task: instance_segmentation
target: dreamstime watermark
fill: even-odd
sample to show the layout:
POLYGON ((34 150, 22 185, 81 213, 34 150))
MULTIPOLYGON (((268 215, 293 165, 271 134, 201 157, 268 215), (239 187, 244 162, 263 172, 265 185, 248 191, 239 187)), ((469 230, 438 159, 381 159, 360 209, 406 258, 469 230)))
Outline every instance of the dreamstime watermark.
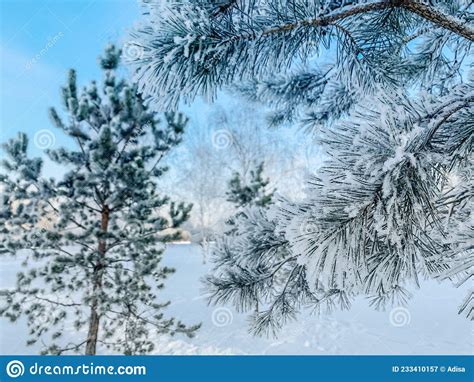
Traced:
POLYGON ((233 320, 233 315, 230 309, 221 307, 222 308, 216 308, 212 313, 212 318, 211 316, 212 322, 213 324, 218 327, 222 327, 227 326, 232 324, 233 320))
POLYGON ((125 152, 129 145, 136 145, 138 142, 138 140, 143 131, 150 130, 152 126, 152 121, 149 121, 141 125, 136 129, 133 130, 131 134, 126 141, 122 149, 116 151, 113 157, 115 160, 124 152, 125 152))
POLYGON ((389 318, 390 324, 394 326, 395 327, 402 327, 410 324, 411 319, 411 315, 408 309, 407 309, 403 307, 395 307, 390 311, 389 318))
POLYGON ((299 231, 299 235, 304 236, 309 235, 314 236, 318 234, 319 232, 319 227, 316 223, 310 222, 305 222, 300 225, 299 228, 298 233, 299 231))
POLYGON ((138 237, 142 235, 144 231, 144 227, 142 222, 135 220, 126 223, 123 228, 123 230, 126 234, 129 237, 134 238, 138 237))
POLYGON ((60 376, 67 375, 146 375, 147 371, 146 367, 142 365, 113 366, 95 365, 92 361, 90 364, 66 365, 40 365, 36 362, 26 369, 22 362, 18 360, 11 360, 6 366, 6 373, 11 378, 17 378, 23 376, 26 372, 31 375, 56 375, 60 376))
POLYGON ((42 150, 48 149, 52 148, 55 144, 56 143, 56 139, 55 135, 51 130, 47 129, 42 129, 38 131, 37 131, 34 136, 34 143, 36 147, 42 150))
POLYGON ((30 70, 34 65, 38 63, 41 58, 47 54, 49 50, 53 48, 64 35, 65 34, 61 31, 54 36, 49 38, 47 43, 34 57, 29 60, 28 61, 25 65, 26 70, 30 70))
POLYGON ((24 374, 25 370, 24 366, 22 362, 17 360, 11 360, 6 366, 6 371, 7 375, 11 378, 16 378, 21 376, 24 374))
POLYGON ((212 139, 212 144, 216 149, 220 150, 225 149, 231 146, 233 142, 233 137, 232 132, 226 129, 220 129, 218 130, 213 131, 211 141, 212 139))
POLYGON ((125 60, 129 62, 138 60, 142 59, 144 54, 144 50, 142 46, 137 43, 133 41, 129 41, 124 44, 122 48, 122 55, 125 60))
MULTIPOLYGON (((56 307, 51 307, 43 311, 37 316, 35 318, 35 325, 40 326, 46 326, 50 327, 54 322, 58 322, 64 319, 66 315, 66 313, 56 307)), ((69 301, 65 300, 64 302, 59 301, 59 303, 64 304, 69 304, 69 301)), ((44 296, 45 299, 49 296, 44 296)))

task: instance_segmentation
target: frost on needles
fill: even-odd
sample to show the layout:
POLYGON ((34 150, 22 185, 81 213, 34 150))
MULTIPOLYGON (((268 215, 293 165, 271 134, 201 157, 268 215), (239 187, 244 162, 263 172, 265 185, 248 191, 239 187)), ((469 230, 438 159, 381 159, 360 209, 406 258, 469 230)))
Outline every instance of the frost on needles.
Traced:
MULTIPOLYGON (((472 151, 474 127, 474 76, 471 69, 474 35, 472 2, 465 0, 318 0, 180 0, 165 2, 145 1, 142 22, 131 35, 130 42, 140 48, 142 55, 131 62, 139 89, 155 108, 164 109, 203 96, 212 100, 220 89, 238 89, 244 96, 274 109, 268 120, 273 124, 300 124, 326 153, 326 162, 308 182, 305 200, 293 201, 283 196, 267 209, 251 208, 236 219, 236 234, 220 239, 214 254, 215 269, 207 281, 212 293, 211 301, 218 303, 230 301, 243 311, 252 311, 257 300, 260 308, 253 316, 252 330, 257 333, 275 332, 302 308, 348 307, 355 296, 367 296, 376 307, 405 302, 422 278, 449 279, 458 285, 469 281, 473 275, 474 258, 472 244, 472 151)), ((471 293, 460 308, 460 313, 473 320, 474 297, 471 293)))
POLYGON ((0 175, 1 198, 0 221, 3 233, 0 245, 0 254, 17 256, 29 269, 18 274, 15 288, 0 290, 0 315, 14 321, 24 317, 29 328, 29 344, 41 342, 44 353, 57 354, 79 353, 94 354, 107 348, 123 354, 141 354, 153 351, 156 335, 182 333, 191 337, 200 325, 188 326, 176 319, 165 315, 165 309, 170 302, 158 300, 166 278, 175 270, 160 264, 166 242, 180 239, 179 227, 188 217, 192 206, 174 201, 159 192, 159 181, 168 168, 162 164, 168 152, 181 142, 187 118, 179 113, 166 113, 162 121, 145 106, 134 85, 116 77, 121 51, 110 45, 99 62, 104 74, 103 86, 99 88, 94 82, 81 90, 77 89, 76 73, 71 69, 66 85, 62 88, 64 117, 52 107, 50 114, 53 124, 73 142, 71 148, 49 149, 46 155, 62 170, 54 179, 42 176, 42 159, 28 157, 28 138, 23 132, 3 145, 7 157, 2 163, 4 170, 0 175), (78 332, 75 343, 63 339, 63 334, 71 330, 78 332))

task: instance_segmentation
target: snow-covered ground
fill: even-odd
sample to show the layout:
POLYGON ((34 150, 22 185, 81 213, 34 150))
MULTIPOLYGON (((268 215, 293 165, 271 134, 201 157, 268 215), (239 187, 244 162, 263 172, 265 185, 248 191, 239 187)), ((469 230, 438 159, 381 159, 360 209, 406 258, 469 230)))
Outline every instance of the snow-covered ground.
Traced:
MULTIPOLYGON (((406 308, 398 307, 382 312, 375 311, 362 299, 354 304, 350 311, 335 312, 329 316, 321 317, 304 313, 294 322, 285 327, 278 338, 257 338, 249 335, 247 315, 237 313, 231 306, 223 307, 208 306, 205 292, 200 281, 209 269, 209 265, 203 264, 198 245, 170 245, 165 255, 164 263, 178 270, 168 281, 162 298, 173 300, 167 312, 189 324, 202 322, 202 327, 195 338, 178 337, 170 338, 163 337, 157 338, 156 353, 163 354, 472 354, 474 347, 474 325, 456 313, 466 291, 453 288, 449 283, 426 282, 420 290, 414 292, 414 297, 406 308)), ((27 329, 23 322, 12 324, 0 318, 0 354, 35 354, 39 349, 25 346, 27 329)), ((0 265, 0 287, 13 286, 18 264, 11 260, 1 260, 0 265)))

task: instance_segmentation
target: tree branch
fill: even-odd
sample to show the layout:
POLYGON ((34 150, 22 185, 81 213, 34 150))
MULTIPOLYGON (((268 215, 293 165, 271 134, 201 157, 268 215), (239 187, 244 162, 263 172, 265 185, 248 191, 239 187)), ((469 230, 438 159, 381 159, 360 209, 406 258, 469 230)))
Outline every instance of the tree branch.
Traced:
POLYGON ((383 1, 347 7, 346 9, 342 8, 329 14, 315 18, 294 23, 287 24, 267 30, 262 33, 263 36, 270 35, 276 33, 288 32, 300 27, 322 27, 332 25, 339 21, 356 15, 396 8, 402 8, 414 13, 438 26, 457 34, 471 41, 474 41, 474 30, 459 19, 444 14, 433 7, 421 3, 417 0, 381 0, 383 1))
POLYGON ((82 304, 78 303, 73 303, 75 302, 70 303, 66 303, 58 301, 56 301, 43 297, 36 295, 34 295, 35 299, 36 299, 55 305, 57 305, 65 307, 82 306, 83 306, 82 304))
POLYGON ((416 0, 405 0, 401 2, 401 7, 431 22, 436 25, 440 26, 469 40, 474 42, 474 30, 459 19, 446 15, 433 7, 431 7, 416 0))
POLYGON ((463 109, 467 107, 474 102, 474 95, 472 95, 463 100, 459 104, 454 106, 443 115, 442 115, 441 119, 436 122, 430 129, 424 140, 423 145, 425 145, 429 143, 435 134, 442 125, 454 114, 463 109))

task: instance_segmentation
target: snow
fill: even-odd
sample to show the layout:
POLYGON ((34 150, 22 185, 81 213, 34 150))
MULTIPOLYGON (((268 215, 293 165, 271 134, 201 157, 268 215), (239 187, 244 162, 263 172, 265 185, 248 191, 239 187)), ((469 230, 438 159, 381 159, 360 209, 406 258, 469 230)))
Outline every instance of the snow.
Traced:
MULTIPOLYGON (((172 303, 166 311, 190 325, 202 321, 202 327, 193 339, 181 336, 156 338, 156 354, 317 354, 321 355, 336 354, 471 354, 474 348, 474 328, 472 323, 457 314, 458 308, 466 294, 466 290, 453 288, 449 283, 424 282, 421 290, 415 291, 407 307, 395 307, 384 312, 374 311, 364 299, 357 300, 349 311, 336 311, 329 315, 318 317, 305 312, 298 316, 298 320, 286 325, 277 339, 254 337, 248 333, 248 319, 246 315, 237 313, 231 306, 208 306, 205 292, 200 281, 210 268, 210 264, 203 264, 199 246, 191 244, 169 245, 164 258, 164 265, 176 267, 177 272, 169 278, 161 299, 171 299, 172 303)), ((0 354, 36 354, 39 347, 26 347, 26 327, 23 321, 13 324, 4 319, 0 319, 0 354)), ((0 263, 0 288, 13 286, 16 272, 21 268, 18 261, 3 258, 0 263)), ((72 328, 69 337, 75 336, 72 328)))

